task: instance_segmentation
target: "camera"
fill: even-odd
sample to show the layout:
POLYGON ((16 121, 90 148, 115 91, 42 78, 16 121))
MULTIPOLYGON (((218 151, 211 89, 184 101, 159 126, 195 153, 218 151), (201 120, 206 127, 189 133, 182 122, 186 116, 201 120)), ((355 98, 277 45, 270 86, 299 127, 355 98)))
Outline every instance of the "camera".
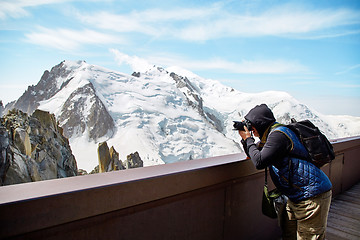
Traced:
POLYGON ((252 125, 250 121, 246 120, 244 121, 232 121, 234 122, 233 126, 234 128, 233 130, 245 131, 244 126, 246 126, 250 132, 252 129, 252 125))

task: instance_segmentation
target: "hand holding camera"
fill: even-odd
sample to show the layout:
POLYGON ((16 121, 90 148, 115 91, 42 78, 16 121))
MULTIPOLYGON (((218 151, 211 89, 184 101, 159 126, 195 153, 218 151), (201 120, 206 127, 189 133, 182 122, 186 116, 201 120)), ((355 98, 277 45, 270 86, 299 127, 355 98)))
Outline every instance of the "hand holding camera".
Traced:
POLYGON ((243 120, 245 121, 233 121, 234 123, 233 125, 234 129, 232 130, 236 130, 240 132, 239 133, 243 140, 247 139, 247 138, 251 137, 251 132, 249 132, 253 130, 251 122, 247 120, 243 120))
POLYGON ((249 131, 253 130, 252 129, 252 125, 250 121, 246 120, 242 121, 233 121, 234 123, 233 125, 234 129, 232 130, 245 131, 246 131, 244 127, 246 126, 249 131))

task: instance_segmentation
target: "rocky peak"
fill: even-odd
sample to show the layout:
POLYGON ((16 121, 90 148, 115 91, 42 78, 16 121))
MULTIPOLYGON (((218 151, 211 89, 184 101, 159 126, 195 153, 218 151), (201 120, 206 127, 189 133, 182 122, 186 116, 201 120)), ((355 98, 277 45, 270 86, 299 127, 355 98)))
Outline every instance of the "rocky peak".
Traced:
POLYGON ((133 71, 132 76, 137 77, 139 78, 141 75, 141 73, 139 72, 134 72, 133 71))
POLYGON ((127 156, 127 160, 125 162, 125 166, 127 169, 134 168, 143 167, 143 161, 142 161, 138 152, 134 152, 136 153, 132 153, 128 155, 127 156))
POLYGON ((124 164, 123 163, 120 159, 119 157, 119 153, 117 152, 113 146, 109 149, 106 142, 104 142, 99 144, 99 169, 103 169, 99 172, 107 172, 111 171, 124 170, 125 168, 124 164), (100 152, 102 148, 102 153, 100 153, 100 152), (108 159, 105 158, 109 157, 108 158, 108 159))
POLYGON ((35 90, 36 92, 44 97, 44 99, 48 99, 55 95, 56 93, 68 84, 71 79, 67 77, 71 74, 71 69, 68 69, 65 64, 65 60, 59 64, 53 67, 50 72, 47 69, 44 73, 39 82, 36 86, 35 90), (58 81, 59 77, 61 79, 66 79, 59 87, 58 81))
POLYGON ((4 109, 3 103, 0 99, 0 116, 2 116, 4 109))
POLYGON ((119 158, 119 154, 115 149, 113 146, 109 149, 109 148, 106 141, 98 144, 98 157, 99 165, 91 172, 94 173, 98 173, 114 171, 127 169, 134 168, 143 167, 143 161, 142 161, 138 152, 132 153, 128 155, 126 160, 123 163, 119 158))
POLYGON ((177 73, 172 72, 170 75, 174 80, 176 84, 177 88, 181 90, 185 96, 189 105, 195 109, 203 116, 204 116, 203 105, 203 100, 200 95, 196 90, 195 88, 187 78, 188 77, 183 77, 176 74, 177 73))
POLYGON ((210 112, 209 110, 204 108, 203 104, 203 100, 200 93, 199 92, 195 86, 191 83, 187 77, 183 77, 176 74, 176 73, 173 72, 169 74, 174 80, 176 83, 177 88, 181 90, 185 96, 189 105, 198 111, 198 112, 204 119, 215 127, 219 132, 223 132, 223 126, 222 121, 217 118, 215 113, 210 112))
POLYGON ((39 102, 48 99, 52 97, 65 86, 72 79, 67 79, 68 76, 71 72, 71 70, 66 68, 64 61, 59 64, 53 67, 51 71, 45 70, 40 80, 37 85, 31 85, 18 100, 6 106, 6 109, 9 110, 15 108, 20 110, 26 113, 31 114, 39 106, 39 102), (57 78, 66 79, 63 84, 58 86, 57 78))
POLYGON ((81 135, 85 132, 88 132, 88 138, 95 141, 104 136, 111 137, 114 131, 114 124, 113 120, 102 101, 97 95, 93 85, 89 79, 83 79, 86 84, 80 85, 74 84, 66 89, 70 93, 62 94, 62 91, 65 87, 69 86, 72 80, 76 78, 81 78, 82 72, 87 71, 88 64, 84 61, 72 62, 64 61, 53 67, 50 71, 46 70, 37 85, 29 87, 17 101, 7 105, 5 110, 18 109, 26 113, 31 114, 40 106, 40 102, 45 100, 50 101, 57 102, 58 99, 52 100, 61 94, 60 98, 67 100, 58 108, 62 109, 55 109, 51 106, 46 108, 40 108, 47 111, 56 112, 56 116, 61 126, 64 130, 64 136, 68 138, 81 135))
POLYGON ((1 185, 6 185, 66 177, 77 175, 77 165, 69 144, 68 139, 63 136, 62 132, 62 128, 58 126, 54 115, 37 109, 31 116, 19 110, 13 110, 0 119, 0 175, 1 185))
POLYGON ((81 135, 85 132, 88 132, 90 139, 96 140, 106 135, 111 137, 114 131, 114 123, 112 118, 108 112, 105 106, 96 94, 95 90, 91 82, 75 90, 68 98, 65 102, 58 117, 60 123, 64 130, 64 135, 69 138, 81 135))

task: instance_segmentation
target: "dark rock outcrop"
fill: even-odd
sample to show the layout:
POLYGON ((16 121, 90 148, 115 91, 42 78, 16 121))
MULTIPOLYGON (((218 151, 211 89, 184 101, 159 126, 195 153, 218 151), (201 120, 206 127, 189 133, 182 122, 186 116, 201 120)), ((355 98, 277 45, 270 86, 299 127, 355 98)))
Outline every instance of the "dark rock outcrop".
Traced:
POLYGON ((11 155, 9 141, 9 136, 8 132, 5 127, 1 126, 0 129, 0 185, 3 185, 4 179, 5 181, 5 176, 10 164, 11 155))
POLYGON ((124 170, 125 168, 122 162, 119 157, 119 153, 117 152, 113 146, 112 146, 109 151, 110 155, 110 162, 109 167, 110 171, 113 170, 124 170))
POLYGON ((114 123, 112 118, 108 112, 107 112, 106 108, 100 99, 96 96, 94 86, 90 83, 79 88, 71 94, 64 104, 61 113, 58 118, 61 124, 64 129, 64 135, 69 138, 75 135, 82 135, 87 129, 90 139, 96 140, 107 134, 112 137, 114 127, 114 123), (92 103, 89 109, 87 103, 92 103))
POLYGON ((119 154, 115 149, 113 146, 109 149, 106 141, 104 142, 99 143, 98 150, 98 158, 99 162, 98 171, 99 173, 112 171, 121 170, 125 169, 125 168, 122 162, 119 158, 119 154))
POLYGON ((124 163, 127 169, 134 168, 143 167, 143 162, 140 157, 138 152, 134 152, 136 153, 131 153, 131 154, 127 156, 127 160, 124 163))
POLYGON ((119 159, 119 154, 115 149, 113 146, 109 149, 109 148, 106 141, 104 142, 99 143, 98 148, 98 155, 99 165, 90 173, 98 173, 114 171, 127 169, 134 168, 143 167, 143 162, 140 157, 138 152, 132 153, 126 157, 128 158, 123 162, 119 159))
POLYGON ((140 72, 134 72, 133 71, 132 76, 136 77, 140 77, 141 73, 140 75, 140 72))
POLYGON ((0 99, 0 117, 1 117, 4 111, 4 108, 3 103, 0 99))
POLYGON ((101 142, 103 143, 99 143, 98 150, 99 169, 99 171, 100 173, 105 172, 107 172, 109 166, 110 160, 110 154, 109 149, 107 143, 108 142, 101 142))
POLYGON ((224 127, 222 121, 218 118, 215 116, 217 115, 215 110, 212 110, 204 107, 203 102, 203 100, 199 91, 189 80, 187 77, 183 77, 176 74, 176 73, 173 72, 169 74, 175 82, 178 89, 180 89, 186 98, 188 103, 192 108, 196 109, 199 114, 208 122, 214 126, 219 132, 223 132, 224 127))
POLYGON ((62 128, 58 126, 54 115, 37 109, 31 116, 19 110, 12 110, 0 120, 0 173, 1 185, 6 185, 59 178, 72 176, 76 176, 78 171, 76 161, 73 155, 67 138, 62 135, 62 128))

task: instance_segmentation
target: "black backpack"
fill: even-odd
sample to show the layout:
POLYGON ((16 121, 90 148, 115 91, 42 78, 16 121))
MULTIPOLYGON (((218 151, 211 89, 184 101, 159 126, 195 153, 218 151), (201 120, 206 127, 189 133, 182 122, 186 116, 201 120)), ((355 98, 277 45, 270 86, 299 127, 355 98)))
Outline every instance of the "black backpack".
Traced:
POLYGON ((286 125, 289 128, 298 136, 301 142, 307 150, 309 154, 309 159, 306 159, 311 162, 318 167, 320 167, 327 163, 331 162, 335 158, 335 154, 333 148, 331 144, 324 134, 322 134, 318 128, 314 124, 308 120, 305 120, 297 122, 293 117, 290 124, 286 125))

